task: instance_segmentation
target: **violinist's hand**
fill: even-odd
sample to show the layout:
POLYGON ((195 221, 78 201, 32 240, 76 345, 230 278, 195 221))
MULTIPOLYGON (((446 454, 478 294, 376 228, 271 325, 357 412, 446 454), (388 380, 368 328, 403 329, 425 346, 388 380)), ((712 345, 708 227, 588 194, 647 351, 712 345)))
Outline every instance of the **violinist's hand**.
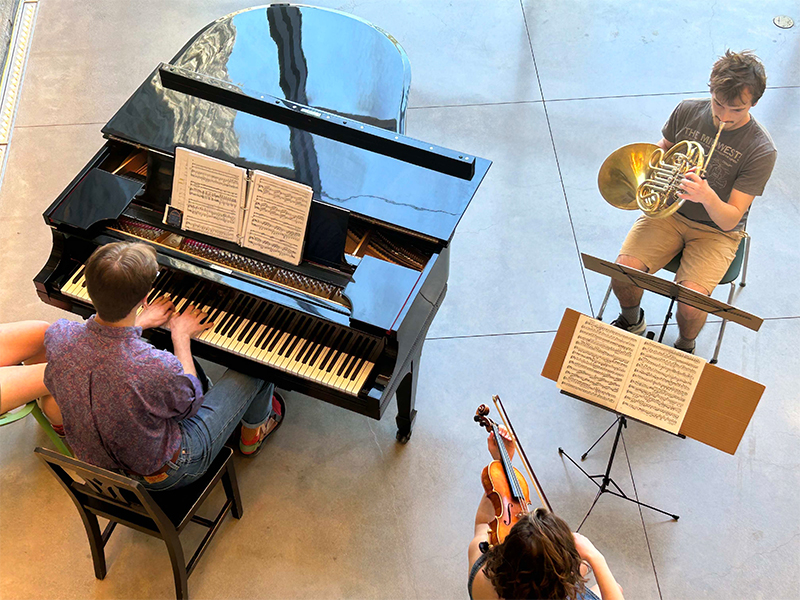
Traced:
MULTIPOLYGON (((498 429, 510 458, 514 457, 515 447, 510 434, 508 432, 504 427, 500 426, 498 429)), ((500 452, 494 434, 490 433, 488 437, 488 449, 494 460, 500 460, 500 452)))

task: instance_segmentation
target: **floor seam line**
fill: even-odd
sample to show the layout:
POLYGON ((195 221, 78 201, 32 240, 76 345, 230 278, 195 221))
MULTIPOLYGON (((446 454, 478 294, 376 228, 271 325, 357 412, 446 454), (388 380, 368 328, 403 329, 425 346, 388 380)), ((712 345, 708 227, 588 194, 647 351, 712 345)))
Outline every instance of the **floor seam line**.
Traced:
POLYGON ((588 287, 588 283, 584 266, 580 256, 580 250, 574 224, 572 218, 555 141, 547 107, 547 101, 545 97, 536 60, 531 37, 523 4, 523 0, 519 0, 523 18, 523 22, 528 40, 532 60, 537 82, 542 100, 542 105, 554 155, 557 170, 572 235, 586 295, 592 317, 595 315, 588 287))

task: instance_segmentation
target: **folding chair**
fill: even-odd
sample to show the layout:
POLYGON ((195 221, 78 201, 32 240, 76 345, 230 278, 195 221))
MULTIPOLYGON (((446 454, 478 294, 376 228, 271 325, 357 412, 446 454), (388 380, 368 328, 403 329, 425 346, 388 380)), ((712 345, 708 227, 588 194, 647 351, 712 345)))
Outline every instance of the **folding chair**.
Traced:
POLYGON ((94 563, 95 576, 102 580, 106 574, 104 547, 115 527, 119 523, 163 540, 167 547, 172 565, 176 590, 176 597, 180 600, 188 598, 188 578, 229 510, 237 520, 242 517, 242 507, 230 448, 224 447, 205 475, 193 483, 174 491, 150 492, 141 483, 130 478, 59 454, 49 449, 36 448, 35 452, 60 482, 77 507, 87 533, 94 563), (190 560, 186 563, 179 535, 189 522, 205 525, 208 531, 190 560), (210 520, 194 514, 221 480, 227 500, 214 520, 210 520), (104 530, 100 531, 97 516, 110 520, 104 530))
MULTIPOLYGON (((742 277, 739 286, 743 288, 746 284, 747 269, 751 239, 748 233, 744 232, 734 259, 718 285, 730 284, 730 290, 726 303, 731 304, 736 288, 736 280, 741 273, 742 277)), ((728 320, 722 319, 714 353, 710 363, 717 364, 722 341, 726 326, 728 320)), ((663 268, 675 274, 680 266, 682 252, 680 252, 663 268)), ((612 290, 610 282, 596 319, 601 320, 612 290)))

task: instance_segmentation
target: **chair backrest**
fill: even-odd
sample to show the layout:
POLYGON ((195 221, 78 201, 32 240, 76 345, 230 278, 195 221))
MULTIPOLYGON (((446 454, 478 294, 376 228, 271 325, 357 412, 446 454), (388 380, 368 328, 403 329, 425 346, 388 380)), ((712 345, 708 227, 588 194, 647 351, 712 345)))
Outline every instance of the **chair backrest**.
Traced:
POLYGON ((89 464, 45 448, 37 447, 34 451, 56 477, 79 508, 132 527, 144 532, 157 535, 165 527, 175 527, 141 483, 124 476, 89 464))

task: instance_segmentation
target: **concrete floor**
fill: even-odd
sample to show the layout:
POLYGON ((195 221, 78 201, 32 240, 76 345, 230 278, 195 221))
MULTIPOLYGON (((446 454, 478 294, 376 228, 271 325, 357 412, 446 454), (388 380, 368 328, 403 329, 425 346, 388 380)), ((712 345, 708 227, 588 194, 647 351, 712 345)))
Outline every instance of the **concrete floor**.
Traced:
MULTIPOLYGON (((766 385, 765 393, 735 456, 632 423, 624 437, 639 497, 681 515, 679 523, 605 495, 582 530, 604 552, 628 599, 800 598, 800 546, 798 360, 800 313, 797 240, 800 223, 795 177, 800 158, 800 27, 782 31, 772 24, 773 16, 787 14, 800 21, 796 0, 771 0, 718 3, 521 0, 355 0, 310 2, 349 11, 391 32, 406 47, 413 73, 408 135, 493 159, 494 165, 455 234, 448 296, 425 345, 414 436, 406 447, 394 443, 393 410, 379 423, 298 394, 289 394, 287 423, 256 460, 236 459, 246 512, 242 521, 228 520, 189 581, 193 598, 465 598, 466 550, 481 489, 479 475, 488 458, 484 435, 471 420, 476 407, 495 393, 503 397, 538 476, 556 510, 575 528, 593 499, 595 488, 557 453, 558 445, 578 455, 612 422, 608 413, 560 395, 539 373, 565 307, 591 313, 597 310, 608 280, 581 268, 580 251, 612 260, 635 214, 615 210, 601 200, 595 185, 599 165, 612 150, 626 143, 658 140, 662 124, 679 99, 705 94, 710 64, 728 47, 753 49, 766 63, 770 87, 752 114, 769 129, 780 152, 766 195, 756 200, 748 229, 754 238, 748 283, 735 303, 767 319, 758 334, 731 324, 720 357, 720 366, 766 385)), ((48 257, 52 242, 40 215, 103 142, 98 131, 159 61, 168 60, 203 24, 244 6, 241 1, 107 1, 42 0, 0 200, 0 322, 31 318, 54 320, 66 315, 38 300, 31 281, 48 257)), ((48 441, 32 418, 4 429, 0 438, 0 594, 4 598, 171 598, 174 593, 167 555, 159 541, 128 530, 117 530, 108 545, 109 575, 95 581, 85 532, 68 498, 31 452, 48 441)), ((607 440, 586 460, 589 471, 602 472, 610 445, 607 440)), ((710 325, 699 339, 700 354, 711 356, 717 325, 710 325)), ((613 476, 631 494, 630 476, 622 453, 613 476)), ((650 295, 643 306, 654 316, 665 304, 650 295)), ((183 537, 187 549, 198 540, 199 527, 183 537)))

